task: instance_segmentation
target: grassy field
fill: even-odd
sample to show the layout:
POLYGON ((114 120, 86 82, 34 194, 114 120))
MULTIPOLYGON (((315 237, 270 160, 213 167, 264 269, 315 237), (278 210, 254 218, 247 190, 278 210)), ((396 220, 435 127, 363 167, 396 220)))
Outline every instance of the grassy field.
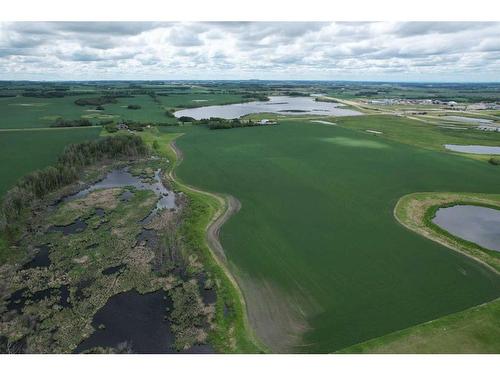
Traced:
MULTIPOLYGON (((221 239, 232 270, 243 290, 249 311, 249 318, 262 340, 276 351, 332 352, 395 331, 469 308, 500 296, 500 278, 479 263, 411 232, 397 223, 393 215, 394 205, 401 196, 416 191, 463 191, 493 193, 500 182, 500 174, 490 165, 448 153, 418 148, 338 127, 307 122, 282 121, 279 126, 214 131, 193 127, 183 127, 179 130, 187 133, 176 142, 186 155, 177 174, 183 181, 210 191, 231 194, 241 201, 242 209, 222 228, 221 239)), ((407 125, 396 120, 385 126, 383 118, 371 117, 365 125, 369 130, 407 125)), ((341 122, 361 125, 364 121, 345 118, 341 122)))
POLYGON ((500 133, 496 132, 485 132, 476 130, 471 126, 463 123, 460 127, 467 127, 467 130, 459 130, 443 128, 431 124, 427 124, 423 122, 405 118, 392 116, 375 115, 373 116, 346 117, 335 119, 335 122, 340 126, 359 131, 374 130, 383 132, 376 137, 384 138, 432 150, 444 150, 443 144, 485 145, 500 146, 500 133))
POLYGON ((99 135, 100 129, 96 128, 84 128, 80 129, 59 129, 18 131, 0 132, 0 177, 0 198, 17 179, 34 170, 45 167, 54 163, 63 150, 65 146, 71 143, 76 143, 95 138, 99 135))
POLYGON ((479 306, 426 323, 400 331, 347 348, 339 353, 404 353, 408 354, 441 353, 458 353, 462 354, 473 353, 489 353, 496 354, 500 353, 500 323, 500 299, 495 301, 479 306))

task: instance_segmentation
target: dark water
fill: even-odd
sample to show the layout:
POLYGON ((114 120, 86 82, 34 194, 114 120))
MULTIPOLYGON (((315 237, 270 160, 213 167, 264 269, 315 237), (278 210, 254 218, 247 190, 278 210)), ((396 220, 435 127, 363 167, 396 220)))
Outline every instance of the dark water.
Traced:
POLYGON ((202 273, 198 276, 198 280, 199 290, 204 304, 211 304, 215 303, 217 299, 217 295, 215 289, 216 288, 205 288, 205 284, 207 279, 206 273, 202 273))
POLYGON ((37 247, 37 252, 32 260, 27 263, 23 266, 23 269, 39 268, 43 268, 48 267, 51 263, 49 256, 49 246, 48 244, 44 244, 37 247))
MULTIPOLYGON (((131 348, 133 353, 151 354, 156 353, 178 353, 171 348, 175 340, 170 328, 170 324, 166 318, 167 308, 172 310, 172 302, 163 290, 141 295, 135 291, 130 291, 118 294, 110 298, 104 307, 99 310, 94 316, 92 324, 96 331, 90 337, 79 344, 75 350, 76 354, 95 347, 110 347, 115 348, 119 345, 126 342, 131 348), (105 328, 99 328, 102 324, 105 328)), ((213 352, 209 345, 194 346, 188 353, 208 353, 213 352)))
POLYGON ((58 304, 66 308, 71 307, 72 305, 69 300, 70 294, 69 288, 67 285, 63 285, 58 288, 49 288, 38 291, 30 294, 27 288, 23 288, 15 292, 9 297, 7 307, 7 311, 16 311, 21 314, 23 308, 28 302, 33 303, 37 303, 54 296, 59 296, 58 304))
POLYGON ((298 97, 276 96, 271 96, 267 102, 253 102, 225 105, 217 105, 181 110, 174 113, 176 117, 186 116, 194 118, 198 120, 206 118, 215 117, 230 119, 238 118, 245 115, 253 113, 276 113, 293 115, 298 113, 302 114, 340 116, 348 116, 363 115, 360 112, 344 108, 342 104, 331 102, 316 102, 314 97, 298 97))
POLYGON ((123 264, 121 264, 119 265, 110 267, 103 270, 102 273, 104 275, 111 275, 119 272, 125 268, 127 266, 123 264))
POLYGON ((10 297, 8 299, 7 310, 10 311, 16 311, 20 314, 24 307, 27 299, 26 294, 28 290, 27 288, 22 288, 12 293, 10 297))
POLYGON ((86 222, 80 218, 79 218, 74 222, 65 226, 52 226, 48 228, 48 232, 61 232, 65 235, 74 234, 83 232, 86 228, 87 226, 86 222))
POLYGON ((142 229, 142 230, 136 238, 137 242, 137 245, 143 245, 150 248, 155 248, 159 243, 159 238, 157 234, 154 230, 150 229, 142 229))
POLYGON ((436 212, 436 216, 432 221, 450 233, 465 240, 473 242, 485 248, 493 250, 500 251, 500 210, 493 209, 485 207, 470 205, 458 205, 450 207, 441 208, 436 212))
POLYGON ((121 201, 128 202, 134 197, 134 193, 128 190, 126 190, 121 194, 120 199, 121 201))

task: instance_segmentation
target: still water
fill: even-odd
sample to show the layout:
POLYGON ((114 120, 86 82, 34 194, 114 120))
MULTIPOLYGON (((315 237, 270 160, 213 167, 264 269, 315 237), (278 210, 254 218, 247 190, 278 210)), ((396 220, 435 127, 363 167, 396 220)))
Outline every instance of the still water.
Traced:
POLYGON ((269 96, 270 101, 264 102, 260 101, 226 105, 218 105, 187 109, 181 110, 174 113, 176 117, 187 116, 198 120, 213 117, 228 119, 238 118, 245 115, 253 113, 275 113, 287 115, 350 116, 361 115, 362 113, 354 110, 343 108, 343 104, 331 102, 316 102, 314 97, 298 97, 276 96, 269 96))
POLYGON ((468 241, 473 242, 485 248, 493 250, 500 251, 500 210, 485 207, 470 205, 457 205, 452 207, 440 208, 436 214, 432 222, 454 235, 468 241))

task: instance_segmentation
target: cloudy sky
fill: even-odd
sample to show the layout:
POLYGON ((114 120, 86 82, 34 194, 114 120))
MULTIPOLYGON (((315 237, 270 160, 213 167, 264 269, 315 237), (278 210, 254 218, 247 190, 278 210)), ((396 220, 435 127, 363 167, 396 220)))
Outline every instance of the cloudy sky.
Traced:
POLYGON ((305 23, 291 22, 265 23, 261 22, 195 23, 121 22, 17 22, 0 24, 0 79, 65 80, 106 79, 295 79, 421 81, 500 81, 500 23, 413 22, 397 23, 382 22, 372 23, 305 23))

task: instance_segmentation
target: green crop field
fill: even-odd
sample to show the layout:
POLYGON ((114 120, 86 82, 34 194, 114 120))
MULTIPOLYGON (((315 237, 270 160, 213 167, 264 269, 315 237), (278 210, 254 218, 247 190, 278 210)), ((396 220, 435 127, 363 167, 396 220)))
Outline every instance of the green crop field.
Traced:
POLYGON ((24 97, 0 98, 0 112, 3 116, 0 120, 0 129, 27 128, 49 127, 59 117, 69 120, 75 120, 92 112, 86 111, 92 107, 77 106, 74 102, 79 96, 69 96, 61 98, 38 98, 24 97))
MULTIPOLYGON (((221 238, 230 266, 242 287, 249 311, 249 317, 261 338, 273 349, 280 351, 331 352, 492 300, 500 296, 500 277, 474 261, 409 231, 397 223, 393 215, 394 206, 402 195, 419 191, 458 191, 495 193, 500 183, 500 173, 487 163, 444 152, 420 148, 340 127, 295 121, 283 121, 277 126, 213 131, 205 128, 181 127, 186 134, 176 141, 185 154, 176 174, 185 182, 207 190, 233 195, 242 203, 242 209, 223 226, 221 238)), ((367 129, 381 129, 389 133, 391 129, 408 125, 404 119, 367 117, 359 120, 343 119, 342 125, 359 128, 365 120, 367 129)))
POLYGON ((161 123, 168 122, 169 118, 165 114, 165 109, 160 105, 154 102, 150 96, 144 95, 140 95, 128 98, 118 98, 116 103, 104 105, 105 111, 96 111, 86 116, 89 117, 97 116, 97 118, 101 117, 105 118, 110 115, 114 119, 126 120, 142 122, 152 122, 161 123), (138 105, 142 107, 139 109, 127 109, 128 105, 138 105))
POLYGON ((34 170, 42 168, 53 164, 57 159, 66 145, 70 143, 76 143, 95 138, 99 135, 100 129, 96 128, 83 128, 81 129, 67 129, 33 130, 0 132, 0 197, 22 176, 34 170))
POLYGON ((373 130, 383 132, 376 137, 385 138, 412 145, 435 150, 444 150, 443 144, 485 145, 494 146, 500 145, 500 133, 496 132, 486 132, 475 129, 475 127, 465 124, 461 124, 460 127, 464 127, 468 130, 460 130, 445 128, 441 128, 435 125, 400 117, 392 116, 375 115, 369 117, 363 116, 339 118, 334 121, 339 125, 351 129, 359 130, 366 134, 366 130, 373 130))

